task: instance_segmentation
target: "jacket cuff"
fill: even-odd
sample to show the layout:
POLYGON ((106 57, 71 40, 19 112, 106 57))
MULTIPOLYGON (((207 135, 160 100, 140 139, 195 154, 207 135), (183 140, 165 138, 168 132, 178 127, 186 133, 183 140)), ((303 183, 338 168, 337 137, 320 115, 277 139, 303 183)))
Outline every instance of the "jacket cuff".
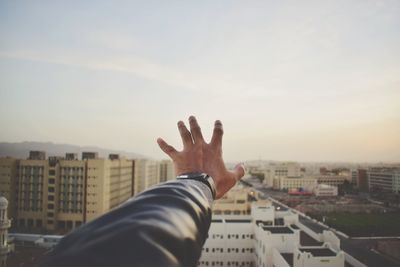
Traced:
POLYGON ((213 195, 210 188, 202 182, 194 180, 188 179, 177 179, 179 180, 174 180, 185 184, 196 185, 204 194, 210 206, 211 207, 212 207, 213 201, 213 195))

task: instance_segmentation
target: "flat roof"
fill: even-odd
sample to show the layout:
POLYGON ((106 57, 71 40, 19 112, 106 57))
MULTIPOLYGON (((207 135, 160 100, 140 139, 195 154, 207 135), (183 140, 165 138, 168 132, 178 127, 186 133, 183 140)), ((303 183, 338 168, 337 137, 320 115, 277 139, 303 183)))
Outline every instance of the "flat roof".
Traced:
POLYGON ((293 254, 291 253, 280 253, 281 255, 285 260, 288 264, 288 265, 292 267, 293 265, 293 254))
POLYGON ((251 223, 251 220, 247 219, 226 219, 225 222, 228 223, 251 223))
POLYGON ((302 252, 308 252, 312 254, 313 256, 318 257, 329 257, 336 256, 337 254, 337 253, 328 248, 300 248, 299 250, 302 252))
POLYGON ((303 231, 300 231, 300 245, 303 246, 321 246, 323 243, 316 240, 312 237, 303 231))
POLYGON ((274 234, 284 234, 295 233, 288 227, 276 227, 264 226, 262 227, 264 231, 268 231, 274 234))

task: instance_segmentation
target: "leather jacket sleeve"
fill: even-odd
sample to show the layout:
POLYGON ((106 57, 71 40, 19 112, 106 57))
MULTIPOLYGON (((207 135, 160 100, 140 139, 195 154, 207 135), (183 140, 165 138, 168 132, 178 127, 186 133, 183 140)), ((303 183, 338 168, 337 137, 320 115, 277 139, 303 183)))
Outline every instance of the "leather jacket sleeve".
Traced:
POLYGON ((211 192, 206 185, 194 180, 177 180, 158 185, 145 191, 104 215, 80 227, 63 238, 41 266, 45 267, 52 266, 104 266, 110 267, 129 266, 196 266, 201 254, 201 250, 206 239, 211 220, 211 192))

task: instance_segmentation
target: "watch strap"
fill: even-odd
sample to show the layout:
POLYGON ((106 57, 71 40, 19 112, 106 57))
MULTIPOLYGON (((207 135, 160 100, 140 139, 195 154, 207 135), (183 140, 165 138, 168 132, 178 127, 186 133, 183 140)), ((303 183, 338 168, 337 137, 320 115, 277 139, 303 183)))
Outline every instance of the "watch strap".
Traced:
POLYGON ((205 173, 187 173, 189 174, 184 174, 177 176, 177 179, 186 179, 199 181, 205 184, 211 191, 214 200, 216 197, 216 188, 215 183, 212 177, 205 173))

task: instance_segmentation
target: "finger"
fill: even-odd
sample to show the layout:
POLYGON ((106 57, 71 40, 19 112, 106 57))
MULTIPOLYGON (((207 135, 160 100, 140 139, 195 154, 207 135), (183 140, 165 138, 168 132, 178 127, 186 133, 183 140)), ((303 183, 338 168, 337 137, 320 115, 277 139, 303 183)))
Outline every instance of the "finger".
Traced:
POLYGON ((185 125, 182 121, 179 121, 178 123, 178 127, 182 140, 184 147, 187 147, 193 144, 192 136, 191 134, 185 125))
POLYGON ((233 171, 234 176, 236 180, 239 180, 244 176, 245 172, 245 168, 244 163, 240 163, 236 165, 233 171))
POLYGON ((194 143, 203 142, 204 142, 203 136, 202 135, 200 126, 199 126, 197 121, 195 117, 193 116, 191 116, 189 117, 190 129, 193 139, 194 143))
POLYGON ((213 134, 212 137, 211 141, 211 145, 220 146, 222 146, 223 127, 223 126, 220 120, 216 120, 214 126, 213 134))
POLYGON ((172 146, 166 143, 162 138, 158 138, 157 141, 158 144, 162 151, 163 151, 172 159, 174 158, 177 152, 175 148, 172 146))

